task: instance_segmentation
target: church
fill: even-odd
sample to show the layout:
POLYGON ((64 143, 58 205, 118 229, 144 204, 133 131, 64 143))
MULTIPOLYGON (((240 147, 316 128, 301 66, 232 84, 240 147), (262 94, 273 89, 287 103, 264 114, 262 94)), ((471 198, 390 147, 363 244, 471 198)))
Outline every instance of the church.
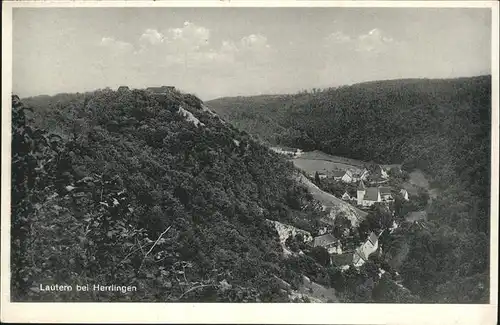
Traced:
POLYGON ((373 205, 374 203, 386 201, 390 201, 393 199, 390 188, 386 187, 369 187, 367 188, 364 184, 362 180, 361 180, 358 186, 357 191, 357 204, 361 206, 368 207, 373 205))

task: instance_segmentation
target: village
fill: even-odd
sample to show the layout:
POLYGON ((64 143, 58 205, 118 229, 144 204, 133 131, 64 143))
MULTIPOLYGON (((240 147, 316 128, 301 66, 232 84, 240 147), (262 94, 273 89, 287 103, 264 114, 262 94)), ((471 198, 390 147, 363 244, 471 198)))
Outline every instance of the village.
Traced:
MULTIPOLYGON (((342 161, 334 166, 333 159, 325 156, 318 157, 318 152, 311 157, 309 153, 297 149, 282 147, 273 147, 272 150, 291 159, 305 175, 311 183, 317 187, 324 183, 334 184, 336 189, 327 193, 343 201, 346 206, 351 206, 353 211, 358 211, 356 220, 352 220, 350 226, 344 229, 344 233, 335 235, 332 230, 336 224, 336 216, 344 213, 332 210, 329 215, 320 219, 321 226, 316 237, 302 234, 305 242, 310 248, 321 247, 328 252, 331 264, 336 266, 344 271, 352 267, 359 268, 366 263, 372 254, 383 254, 378 240, 385 231, 391 232, 398 227, 396 222, 389 228, 370 232, 365 240, 360 243, 352 240, 350 234, 376 205, 383 206, 393 214, 392 207, 397 195, 399 200, 410 201, 410 193, 391 179, 391 175, 401 175, 401 167, 397 165, 386 165, 372 164, 368 166, 359 164, 355 165, 349 165, 356 162, 342 161), (321 164, 328 164, 323 166, 317 165, 317 160, 322 160, 321 164), (307 165, 303 162, 313 162, 307 165), (324 167, 320 169, 316 167, 324 167)), ((304 233, 299 230, 288 228, 288 234, 281 235, 283 243, 289 235, 294 236, 299 233, 304 233)), ((384 270, 379 270, 383 274, 384 270)))

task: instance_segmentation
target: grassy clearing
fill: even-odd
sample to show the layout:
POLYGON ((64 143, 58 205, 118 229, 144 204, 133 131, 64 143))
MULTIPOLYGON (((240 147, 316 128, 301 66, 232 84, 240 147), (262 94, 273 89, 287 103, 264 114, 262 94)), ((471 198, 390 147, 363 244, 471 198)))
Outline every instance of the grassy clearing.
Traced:
POLYGON ((321 172, 329 172, 337 170, 348 170, 346 169, 354 170, 358 170, 360 169, 352 165, 324 160, 319 160, 304 158, 303 157, 292 159, 294 166, 304 171, 309 174, 314 174, 316 171, 321 172))
POLYGON ((316 151, 304 152, 301 156, 301 158, 306 159, 317 160, 321 160, 328 161, 336 163, 348 165, 352 167, 359 168, 363 168, 368 163, 363 161, 354 159, 347 158, 339 156, 330 155, 318 150, 314 150, 316 151))

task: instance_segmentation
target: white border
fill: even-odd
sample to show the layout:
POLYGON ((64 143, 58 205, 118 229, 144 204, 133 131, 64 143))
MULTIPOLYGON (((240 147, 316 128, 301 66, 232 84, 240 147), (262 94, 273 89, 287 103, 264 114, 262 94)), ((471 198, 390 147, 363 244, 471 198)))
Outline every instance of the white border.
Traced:
POLYGON ((218 0, 188 1, 45 1, 2 2, 2 165, 1 180, 2 188, 1 249, 1 322, 65 322, 98 323, 116 322, 127 323, 260 323, 275 324, 279 323, 296 324, 320 323, 367 324, 495 324, 498 301, 498 243, 499 151, 499 113, 498 109, 499 67, 498 60, 499 46, 498 42, 499 36, 498 3, 494 1, 255 1, 218 0), (492 101, 491 226, 490 305, 457 305, 353 304, 224 304, 220 303, 208 304, 173 303, 169 304, 157 303, 10 303, 10 145, 10 113, 12 81, 12 10, 16 7, 219 7, 374 7, 481 8, 492 8, 492 101))

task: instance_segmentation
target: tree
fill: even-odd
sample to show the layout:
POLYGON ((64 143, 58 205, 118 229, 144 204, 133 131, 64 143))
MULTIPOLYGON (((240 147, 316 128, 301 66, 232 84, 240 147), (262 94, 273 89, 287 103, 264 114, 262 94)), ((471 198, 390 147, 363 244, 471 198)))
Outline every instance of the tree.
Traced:
POLYGON ((311 249, 310 254, 319 264, 326 267, 330 264, 330 255, 327 250, 324 247, 318 246, 311 249))
POLYGON ((315 178, 314 176, 315 182, 318 186, 319 185, 321 184, 320 177, 319 178, 319 174, 316 170, 315 174, 315 178))
POLYGON ((350 220, 346 217, 344 212, 340 212, 335 218, 335 223, 333 229, 333 235, 337 238, 342 238, 345 236, 346 230, 350 229, 351 225, 351 224, 350 220))

